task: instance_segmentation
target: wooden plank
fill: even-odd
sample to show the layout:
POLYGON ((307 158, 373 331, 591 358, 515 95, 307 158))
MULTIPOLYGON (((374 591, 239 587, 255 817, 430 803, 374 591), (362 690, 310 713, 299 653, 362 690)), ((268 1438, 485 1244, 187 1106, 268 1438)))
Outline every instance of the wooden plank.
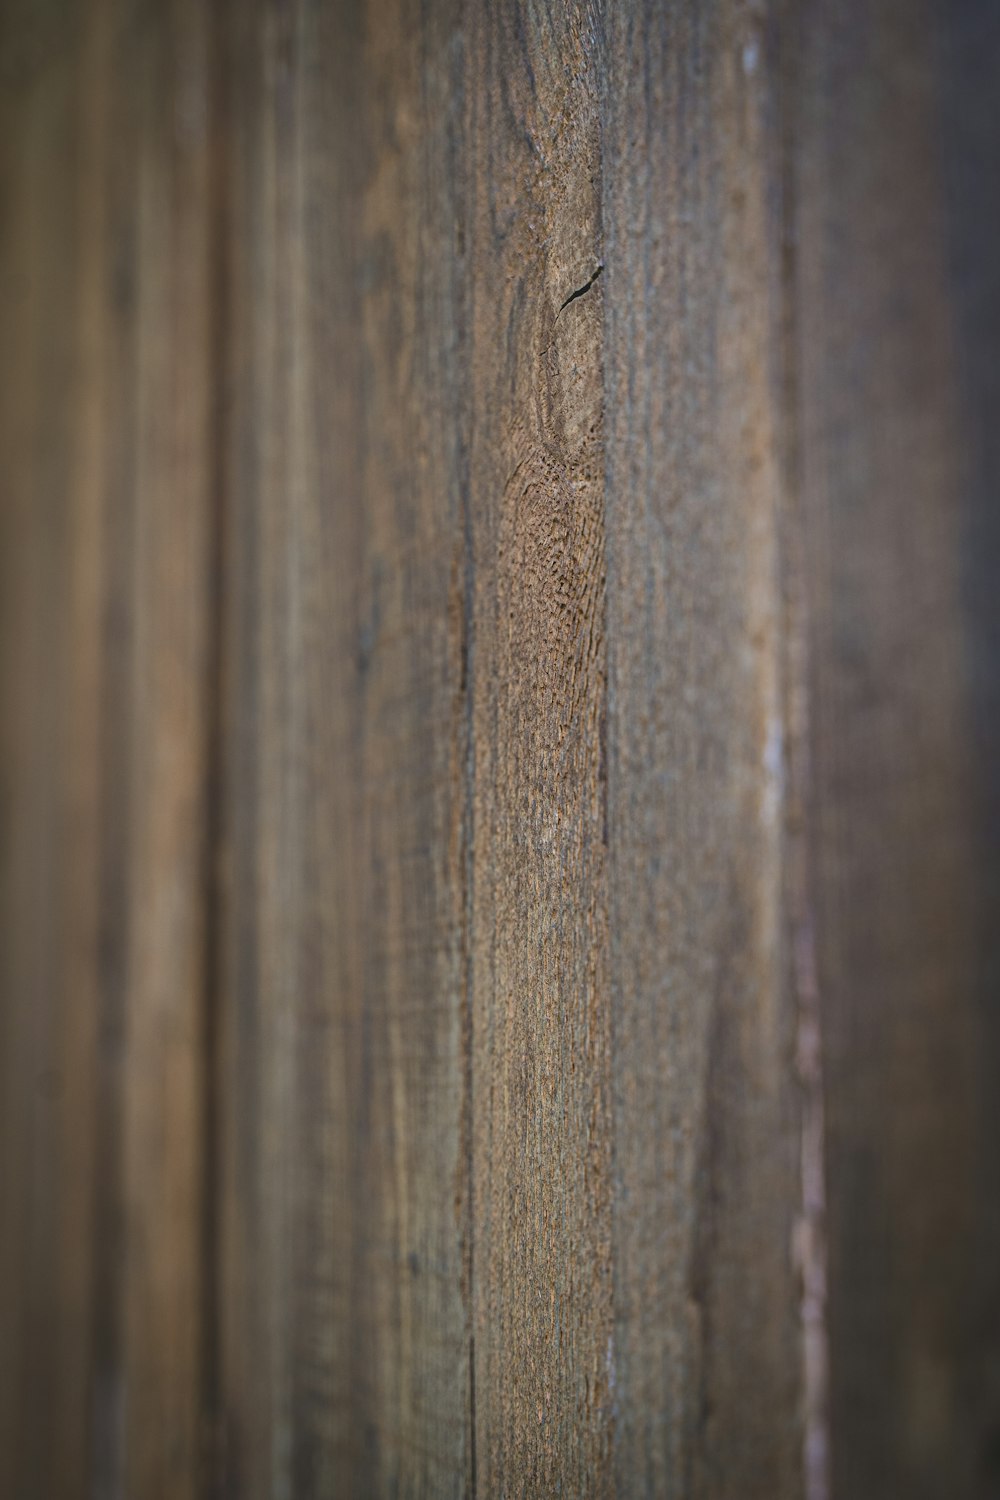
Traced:
POLYGON ((471 325, 469 507, 471 587, 472 811, 473 1266, 476 1477, 481 1493, 606 1493, 610 1480, 612 1410, 608 1355, 611 1340, 609 1032, 604 774, 606 688, 600 176, 599 18, 587 5, 556 11, 517 6, 475 12, 469 38, 471 325))
POLYGON ((449 9, 423 19, 417 7, 243 7, 234 62, 232 404, 230 440, 230 655, 228 972, 224 1026, 224 1395, 229 1417, 229 1481, 242 1493, 463 1494, 469 1462, 469 1355, 465 1298, 466 1063, 462 1052, 464 747, 460 379, 452 354, 459 332, 453 158, 462 102, 449 9))
POLYGON ((789 1495, 802 1493, 798 1285, 791 1244, 798 1207, 798 1129, 791 1060, 796 1016, 785 976, 783 778, 785 729, 779 569, 781 392, 770 205, 777 183, 769 125, 773 99, 764 15, 749 5, 638 5, 610 15, 605 164, 609 722, 608 802, 614 1025, 614 1184, 616 1479, 623 1494, 789 1495))
POLYGON ((806 534, 811 714, 813 889, 827 1084, 833 1494, 990 1495, 997 1485, 997 1311, 996 1024, 996 654, 996 423, 984 413, 995 384, 998 247, 996 89, 1000 73, 1000 29, 989 5, 826 5, 803 6, 794 72, 797 103, 792 141, 801 434, 800 478, 806 534))
MULTIPOLYGON (((0 924, 0 1350, 0 1491, 25 1495, 82 1494, 90 1298, 93 1053, 97 1008, 94 991, 96 786, 98 781, 96 690, 99 676, 100 503, 89 445, 95 434, 87 388, 95 281, 100 273, 99 230, 80 189, 94 184, 95 145, 79 73, 67 55, 40 66, 48 48, 40 27, 29 37, 28 17, 5 17, 3 56, 21 61, 21 71, 4 68, 0 86, 2 226, 0 230, 0 329, 7 371, 0 385, 0 446, 4 456, 0 518, 0 807, 0 924), (79 238, 79 262, 68 260, 64 246, 79 238)), ((72 31, 72 18, 65 8, 60 20, 72 31)))
POLYGON ((135 226, 135 408, 132 577, 134 622, 130 662, 128 923, 121 1145, 125 1223, 122 1328, 123 1482, 125 1494, 192 1498, 202 1487, 201 1379, 203 1298, 204 1036, 209 787, 213 562, 210 271, 208 35, 202 5, 173 0, 138 22, 125 42, 139 100, 135 226))
POLYGON ((99 1008, 94 1122, 92 1340, 88 1386, 89 1483, 112 1493, 121 1488, 125 1461, 125 1306, 126 1240, 124 1116, 131 901, 128 876, 132 812, 131 731, 132 661, 136 595, 134 571, 137 353, 136 348, 137 212, 135 180, 139 111, 128 35, 122 35, 122 9, 111 3, 95 14, 103 73, 94 86, 103 91, 105 142, 102 201, 105 252, 98 317, 102 336, 94 382, 100 404, 101 549, 102 553, 99 836, 96 854, 99 921, 97 963, 99 1008))
MULTIPOLYGON (((291 403, 292 360, 301 340, 301 268, 297 243, 300 179, 296 158, 295 13, 263 5, 228 9, 226 28, 230 48, 227 259, 228 391, 224 410, 227 601, 225 655, 227 659, 225 881, 221 918, 227 925, 220 1019, 222 1108, 221 1179, 227 1202, 222 1222, 222 1398, 226 1421, 225 1487, 252 1495, 292 1493, 292 1317, 295 1294, 296 1011, 301 971, 303 872, 301 621, 302 540, 301 422, 291 403)), ((323 1030, 313 1029, 309 1040, 322 1060, 323 1030)))
MULTIPOLYGON (((362 507, 367 532, 354 619, 363 765, 364 973, 359 1061, 369 1098, 356 1104, 369 1136, 354 1199, 370 1238, 355 1273, 373 1294, 364 1324, 352 1327, 361 1351, 369 1342, 370 1387, 364 1425, 374 1488, 382 1493, 458 1496, 473 1487, 467 1267, 470 1207, 466 1198, 469 1121, 467 1010, 467 708, 464 672, 468 624, 464 591, 465 373, 460 358, 466 295, 460 143, 465 103, 460 6, 447 0, 432 7, 406 0, 398 4, 367 4, 363 18, 365 173, 361 196, 362 367, 364 384, 362 507)), ((356 1158, 357 1126, 343 1147, 356 1158)))
POLYGON ((52 8, 24 30, 24 70, 4 82, 12 119, 32 123, 24 144, 7 143, 8 160, 29 174, 4 196, 12 240, 27 252, 5 280, 15 348, 23 299, 29 368, 22 415, 15 381, 4 382, 13 483, 5 496, 5 594, 13 613, 5 637, 15 677, 4 682, 4 726, 21 746, 5 759, 10 805, 21 807, 6 854, 9 900, 31 902, 28 921, 6 907, 10 965, 4 977, 5 1093, 17 1114, 5 1129, 9 1245, 22 1242, 22 1270, 4 1281, 18 1312, 4 1364, 10 1493, 83 1495, 94 1489, 185 1496, 200 1486, 203 928, 209 517, 206 486, 205 247, 205 88, 197 15, 178 4, 150 19, 114 5, 52 8))

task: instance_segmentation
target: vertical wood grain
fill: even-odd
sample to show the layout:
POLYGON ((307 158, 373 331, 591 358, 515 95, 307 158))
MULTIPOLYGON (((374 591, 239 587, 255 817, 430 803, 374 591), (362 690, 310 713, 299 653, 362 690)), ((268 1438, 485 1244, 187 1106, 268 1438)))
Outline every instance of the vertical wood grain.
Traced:
POLYGON ((209 326, 209 72, 205 8, 178 0, 141 21, 127 55, 138 89, 135 243, 135 349, 132 591, 127 882, 130 903, 125 1002, 121 1143, 125 1218, 122 1359, 124 1442, 122 1481, 126 1494, 185 1497, 201 1492, 202 1454, 200 1367, 203 1263, 201 1230, 204 1129, 205 880, 207 817, 212 530, 209 326))
POLYGON ((611 1482, 612 1394, 608 1369, 612 1331, 609 997, 607 978, 605 743, 606 708, 603 331, 600 114, 601 16, 589 5, 550 9, 516 5, 478 13, 471 31, 472 329, 470 468, 472 611, 472 809, 473 1255, 477 1471, 482 1493, 606 1493, 611 1482))
POLYGON ((361 195, 362 377, 365 400, 361 489, 366 531, 353 620, 361 750, 363 957, 358 1072, 368 1088, 347 1125, 342 1149, 353 1157, 361 1125, 367 1137, 352 1200, 370 1238, 355 1273, 368 1298, 363 1322, 351 1321, 368 1384, 361 1411, 374 1489, 418 1495, 461 1495, 473 1481, 469 1349, 467 1154, 468 1121, 466 867, 468 857, 465 548, 466 491, 464 329, 467 315, 462 238, 464 55, 461 7, 447 2, 432 8, 406 3, 364 7, 361 19, 366 157, 361 195))
POLYGON ((834 6, 817 2, 801 9, 792 144, 801 431, 799 480, 806 534, 811 712, 813 895, 827 1083, 832 1474, 834 1495, 993 1493, 997 1482, 997 1186, 994 1137, 996 923, 981 918, 996 893, 997 841, 984 786, 995 783, 996 532, 986 517, 995 505, 996 467, 981 409, 995 357, 996 314, 968 320, 969 297, 995 297, 999 219, 988 163, 996 164, 997 132, 983 102, 995 93, 1000 39, 988 6, 834 6))
POLYGON ((293 321, 291 265, 297 248, 292 65, 292 19, 287 7, 255 5, 225 10, 230 141, 224 190, 228 196, 229 275, 216 294, 226 300, 231 350, 224 373, 228 383, 220 441, 227 443, 223 497, 227 556, 224 868, 224 965, 220 980, 221 1179, 226 1197, 221 1229, 222 1394, 226 1416, 224 1474, 229 1493, 286 1494, 290 1492, 290 1324, 294 1291, 291 1236, 297 1080, 293 1071, 301 887, 295 858, 302 835, 302 808, 295 782, 295 754, 301 735, 301 687, 289 660, 296 550, 301 536, 301 485, 297 485, 289 388, 293 321), (280 504, 286 523, 280 530, 273 520, 280 504))
POLYGON ((792 1495, 802 1493, 798 1292, 791 1242, 798 1206, 798 1133, 783 914, 784 715, 781 642, 779 395, 771 214, 776 164, 768 114, 773 107, 765 12, 755 5, 639 5, 610 15, 605 183, 608 421, 609 828, 614 1028, 614 1184, 616 1475, 621 1494, 792 1495))
POLYGON ((22 736, 24 760, 5 759, 7 805, 23 807, 5 878, 13 900, 31 899, 30 923, 7 910, 12 965, 4 981, 5 1070, 37 1099, 24 1098, 4 1137, 12 1172, 4 1239, 24 1254, 21 1273, 6 1280, 18 1312, 5 1363, 8 1487, 18 1495, 117 1493, 192 1495, 200 1490, 202 1068, 205 659, 209 602, 207 462, 205 80, 199 15, 179 4, 146 18, 121 5, 47 7, 9 22, 7 58, 23 64, 5 80, 5 153, 24 185, 4 198, 13 247, 23 235, 28 257, 6 276, 5 318, 36 317, 23 355, 32 365, 21 416, 16 381, 4 381, 16 490, 5 501, 5 525, 21 527, 5 550, 4 601, 15 611, 6 638, 16 677, 5 682, 4 730, 22 736))
POLYGON ((227 1099, 225 1305, 231 1482, 239 1492, 463 1494, 471 1461, 466 1273, 465 847, 464 548, 462 501, 461 262, 455 258, 457 136, 462 112, 460 37, 447 7, 424 21, 413 6, 337 8, 305 4, 240 17, 235 89, 233 385, 230 533, 233 546, 230 927, 223 1080, 227 1099))
POLYGON ((0 1493, 49 1497, 660 1496, 809 1500, 992 1495, 998 1467, 997 827, 996 397, 1000 29, 987 1, 509 0, 10 0, 0 8, 0 1411, 0 1493))

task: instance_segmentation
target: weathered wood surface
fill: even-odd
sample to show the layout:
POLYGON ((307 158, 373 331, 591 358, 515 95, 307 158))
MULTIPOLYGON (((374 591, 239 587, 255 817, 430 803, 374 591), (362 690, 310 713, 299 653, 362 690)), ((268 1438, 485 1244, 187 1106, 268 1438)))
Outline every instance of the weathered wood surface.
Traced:
POLYGON ((835 1495, 989 1495, 1000 1487, 1000 1246, 997 1088, 998 911, 997 734, 998 637, 996 371, 1000 325, 1000 136, 994 104, 1000 87, 1000 18, 994 5, 810 4, 798 19, 796 136, 793 145, 799 452, 808 608, 814 930, 826 1069, 832 1456, 835 1495))
POLYGON ((798 1287, 791 1247, 799 1208, 794 999, 787 983, 782 886, 784 798, 780 567, 780 277, 775 276, 774 153, 764 17, 746 6, 691 4, 613 16, 610 33, 609 127, 606 151, 609 603, 609 810, 613 947, 616 1339, 618 1487, 625 1493, 759 1496, 803 1493, 798 1287))
POLYGON ((9 0, 0 15, 0 1494, 18 1496, 593 1495, 715 1497, 990 1497, 999 1484, 998 873, 997 355, 1000 350, 1000 25, 989 1, 633 0, 626 5, 323 0, 9 0))
POLYGON ((177 2, 136 15, 111 6, 47 6, 6 14, 3 34, 3 811, 3 1299, 0 1491, 12 1495, 102 1494, 195 1495, 201 1471, 204 1133, 207 769, 212 646, 209 242, 206 29, 200 6, 177 2))

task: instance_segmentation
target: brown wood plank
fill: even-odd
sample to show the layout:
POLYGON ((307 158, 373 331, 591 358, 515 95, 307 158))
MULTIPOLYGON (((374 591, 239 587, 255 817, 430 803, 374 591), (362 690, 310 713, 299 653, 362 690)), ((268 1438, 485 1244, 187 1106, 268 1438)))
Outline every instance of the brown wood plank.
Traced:
POLYGON ((200 1493, 202 1468, 201 1381, 203 1295, 204 1041, 207 804, 212 645, 213 530, 212 475, 209 166, 211 113, 206 15, 201 3, 174 0, 138 22, 127 53, 139 99, 135 236, 135 427, 132 578, 134 623, 130 664, 128 891, 130 904, 121 1114, 124 1214, 122 1385, 125 1494, 186 1498, 200 1493))
POLYGON ((0 228, 0 329, 7 371, 0 392, 0 444, 4 457, 0 511, 0 702, 0 809, 0 924, 0 1112, 0 1491, 16 1495, 83 1494, 90 1290, 93 1058, 96 1006, 93 984, 96 783, 98 779, 96 693, 99 653, 100 504, 88 447, 95 430, 86 385, 100 239, 80 188, 93 185, 94 147, 79 73, 69 55, 39 69, 27 44, 27 17, 7 16, 5 57, 20 56, 23 72, 4 69, 0 93, 3 222, 0 228), (65 246, 79 236, 80 261, 65 256, 65 246))
POLYGON ((101 446, 98 482, 102 491, 102 553, 99 835, 97 852, 99 916, 97 970, 99 1004, 94 1153, 92 1365, 88 1393, 89 1481, 97 1490, 121 1488, 125 1462, 125 1304, 126 1242, 124 1121, 131 914, 129 880, 132 807, 132 664, 136 595, 134 568, 137 354, 136 283, 138 274, 136 169, 139 113, 130 34, 123 29, 123 8, 111 3, 94 13, 103 74, 94 83, 104 102, 105 149, 102 228, 106 247, 98 315, 102 338, 93 384, 99 394, 101 446))
POLYGON ((606 693, 601 236, 600 33, 598 16, 587 5, 537 9, 519 5, 475 12, 469 34, 471 313, 470 546, 472 575, 472 818, 473 1260, 477 1481, 481 1494, 606 1493, 610 1480, 612 1412, 608 1357, 611 1340, 609 1031, 604 771, 606 693))
POLYGON ((288 110, 278 107, 290 94, 283 16, 275 6, 253 5, 226 9, 228 126, 227 175, 227 282, 217 293, 227 300, 227 389, 223 404, 226 607, 225 815, 223 821, 223 904, 219 919, 227 923, 219 992, 220 1177, 226 1200, 221 1227, 221 1391, 227 1425, 224 1456, 228 1489, 256 1497, 288 1483, 289 1401, 286 1327, 291 1293, 289 1253, 293 1142, 289 1117, 296 1104, 289 1060, 293 1049, 296 888, 289 882, 289 849, 301 831, 275 769, 280 746, 295 730, 287 699, 296 691, 296 674, 278 652, 279 623, 273 594, 289 570, 288 551, 265 526, 268 496, 291 513, 295 495, 289 480, 287 366, 290 325, 288 261, 293 248, 288 200, 295 184, 288 110), (275 913, 287 914, 275 935, 275 913))
POLYGON ((27 261, 11 268, 4 310, 30 317, 24 416, 11 412, 12 489, 5 494, 5 596, 14 613, 5 637, 18 678, 5 684, 4 728, 22 744, 6 797, 20 808, 6 878, 12 899, 30 901, 30 920, 5 911, 11 965, 4 978, 5 1060, 19 1123, 3 1131, 12 1171, 5 1239, 23 1236, 23 1270, 7 1282, 19 1320, 4 1365, 13 1387, 3 1402, 12 1495, 81 1495, 98 1489, 184 1496, 200 1486, 202 1056, 206 657, 209 592, 204 267, 207 116, 197 14, 178 5, 150 18, 111 4, 39 12, 11 42, 23 41, 22 69, 5 78, 5 105, 16 125, 6 151, 29 175, 4 199, 11 231, 26 235, 27 261))
POLYGON ((446 0, 432 7, 409 1, 366 5, 362 14, 366 171, 361 195, 362 375, 364 391, 362 501, 366 535, 353 621, 363 777, 364 983, 360 996, 359 1076, 369 1088, 343 1149, 355 1157, 360 1122, 369 1134, 354 1197, 369 1240, 355 1273, 374 1292, 364 1323, 353 1328, 371 1384, 363 1419, 373 1485, 381 1493, 461 1496, 471 1480, 467 1165, 469 1110, 466 1045, 467 690, 463 682, 467 624, 464 589, 465 372, 460 359, 465 318, 460 146, 464 104, 459 6, 446 0))
POLYGON ((764 16, 752 6, 641 5, 610 14, 605 207, 608 415, 609 835, 613 1022, 616 1477, 621 1494, 794 1495, 802 1492, 798 1283, 791 1246, 799 1207, 797 1110, 793 1087, 794 1008, 787 984, 783 909, 785 708, 782 672, 780 385, 771 212, 776 166, 769 123, 774 105, 764 16))
POLYGON ((464 846, 463 547, 460 408, 454 156, 463 103, 447 7, 423 22, 416 6, 332 7, 306 3, 240 15, 234 78, 233 337, 229 488, 231 693, 227 847, 230 876, 223 1054, 225 1104, 224 1363, 231 1482, 239 1493, 462 1494, 469 1466, 469 1366, 465 1276, 464 846))
POLYGON ((1000 31, 993 6, 830 4, 803 6, 794 72, 797 104, 792 140, 801 429, 799 477, 806 533, 811 715, 813 891, 827 1086, 831 1395, 834 1496, 995 1494, 998 1477, 996 1066, 997 887, 996 786, 996 422, 985 413, 996 382, 998 214, 995 100, 1000 71, 1000 31))
POLYGON ((545 0, 10 0, 0 7, 0 1219, 0 1493, 4 1496, 665 1495, 810 1500, 993 1495, 998 1475, 1000 1184, 997 1150, 1000 638, 996 504, 1000 314, 1000 21, 989 1, 545 0))

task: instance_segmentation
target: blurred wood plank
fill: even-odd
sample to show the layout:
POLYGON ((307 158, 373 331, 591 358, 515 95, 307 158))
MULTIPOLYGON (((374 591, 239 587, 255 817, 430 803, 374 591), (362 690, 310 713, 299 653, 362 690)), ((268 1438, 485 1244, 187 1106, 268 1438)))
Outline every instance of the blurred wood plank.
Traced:
POLYGON ((996 425, 985 398, 996 391, 999 133, 992 108, 1000 76, 1000 32, 994 6, 834 5, 816 0, 798 14, 791 144, 800 438, 798 475, 805 529, 810 698, 812 892, 827 1085, 831 1395, 834 1495, 987 1495, 998 1485, 998 1181, 996 1161, 997 969, 996 697, 997 673, 996 425))
POLYGON ((803 1493, 799 1282, 791 1247, 799 1214, 799 1112, 793 1057, 797 1018, 788 976, 783 778, 787 736, 784 650, 781 323, 776 102, 765 14, 756 6, 639 4, 609 14, 605 183, 609 704, 608 827, 614 1065, 614 1190, 616 1482, 621 1495, 792 1496, 803 1493))
POLYGON ((0 516, 0 650, 2 654, 0 893, 2 906, 0 1062, 0 1490, 9 1494, 83 1493, 91 1278, 95 996, 97 793, 100 777, 97 704, 100 674, 101 501, 96 485, 96 414, 85 386, 95 329, 94 293, 103 269, 100 227, 81 190, 99 177, 103 163, 97 118, 68 59, 57 57, 50 68, 4 79, 2 114, 1 338, 5 361, 0 417, 4 459, 0 516), (79 239, 79 262, 66 257, 65 245, 79 239))
POLYGON ((204 30, 197 11, 179 4, 141 19, 117 5, 68 6, 29 36, 23 72, 5 83, 6 155, 22 186, 8 192, 5 257, 25 243, 25 259, 10 266, 5 315, 33 318, 21 348, 32 374, 3 382, 14 486, 5 497, 4 596, 9 618, 4 727, 23 747, 4 757, 6 806, 21 808, 5 853, 8 900, 30 902, 30 920, 5 907, 5 1096, 18 1111, 3 1133, 12 1182, 5 1184, 5 1255, 20 1243, 21 1271, 6 1280, 19 1325, 4 1345, 7 1492, 28 1496, 110 1493, 193 1495, 201 1488, 202 1167, 206 722, 211 529, 206 341, 207 125, 204 30))
POLYGON ((205 1169, 205 1020, 210 816, 208 812, 212 721, 214 544, 210 249, 210 76, 207 14, 198 0, 174 0, 141 20, 128 42, 125 63, 133 73, 139 111, 135 188, 135 436, 132 505, 133 626, 129 670, 129 842, 126 877, 130 903, 121 1116, 124 1215, 122 1371, 124 1493, 154 1497, 194 1496, 202 1486, 203 1173, 205 1169))
POLYGON ((470 1443, 467 1275, 464 877, 466 716, 461 684, 464 608, 460 367, 452 355, 460 330, 461 263, 455 260, 455 138, 463 107, 448 7, 428 18, 414 5, 331 8, 311 3, 280 9, 263 6, 234 18, 232 399, 229 441, 230 630, 228 978, 224 987, 224 1378, 230 1481, 239 1494, 464 1494, 470 1443))

